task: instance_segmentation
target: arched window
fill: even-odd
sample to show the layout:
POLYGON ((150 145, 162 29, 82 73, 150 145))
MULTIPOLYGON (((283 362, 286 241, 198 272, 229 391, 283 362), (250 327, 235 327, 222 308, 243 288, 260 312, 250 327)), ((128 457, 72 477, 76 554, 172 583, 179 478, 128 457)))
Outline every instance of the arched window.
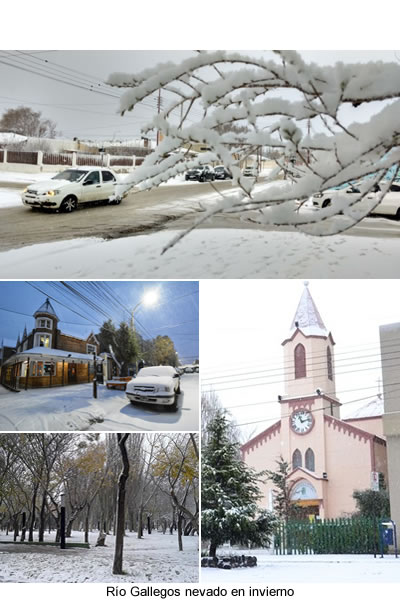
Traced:
POLYGON ((332 356, 331 351, 329 345, 327 348, 327 364, 328 378, 331 380, 333 380, 333 375, 332 360, 332 356))
POLYGON ((302 344, 298 344, 295 348, 294 352, 295 368, 295 379, 306 377, 306 352, 304 347, 302 344))
POLYGON ((292 463, 293 469, 297 468, 298 467, 302 467, 302 457, 301 452, 297 449, 296 449, 293 454, 292 459, 292 463))
POLYGON ((313 450, 310 448, 308 448, 305 454, 305 467, 310 471, 315 471, 315 456, 313 450))

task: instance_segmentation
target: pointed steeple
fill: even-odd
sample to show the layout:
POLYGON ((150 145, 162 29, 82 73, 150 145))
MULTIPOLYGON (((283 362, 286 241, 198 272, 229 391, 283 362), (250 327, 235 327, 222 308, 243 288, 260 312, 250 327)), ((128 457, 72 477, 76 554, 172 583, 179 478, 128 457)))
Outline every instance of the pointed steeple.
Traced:
POLYGON ((304 286, 305 286, 292 322, 290 334, 291 336, 297 328, 305 335, 314 335, 326 337, 330 334, 324 324, 308 288, 308 281, 304 281, 304 286))
POLYGON ((54 309, 48 297, 45 302, 38 308, 34 314, 34 318, 35 316, 45 314, 54 317, 58 320, 58 318, 54 309))
POLYGON ((24 332, 23 330, 22 340, 24 340, 27 336, 27 330, 26 325, 25 323, 24 332))
POLYGON ((18 347, 21 341, 20 339, 20 335, 18 334, 17 342, 16 343, 16 347, 18 347))

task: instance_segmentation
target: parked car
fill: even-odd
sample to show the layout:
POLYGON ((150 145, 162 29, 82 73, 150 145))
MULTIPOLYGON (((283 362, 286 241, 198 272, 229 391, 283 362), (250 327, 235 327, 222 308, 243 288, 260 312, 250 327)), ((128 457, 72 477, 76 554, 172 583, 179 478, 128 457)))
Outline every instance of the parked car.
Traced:
POLYGON ((127 384, 126 391, 126 396, 132 403, 139 402, 151 405, 160 405, 165 406, 167 410, 175 412, 178 408, 178 396, 181 392, 180 385, 180 375, 174 367, 170 366, 154 366, 141 368, 136 377, 127 384))
POLYGON ((222 180, 228 179, 232 179, 232 175, 223 165, 219 165, 214 167, 215 179, 222 180))
MULTIPOLYGON (((103 201, 108 201, 113 194, 117 179, 115 174, 109 169, 98 167, 78 167, 65 170, 49 180, 37 182, 28 186, 22 193, 22 200, 23 204, 32 208, 38 208, 42 207, 69 213, 76 209, 79 204, 103 201)), ((118 205, 122 200, 118 198, 113 201, 118 205)))
MULTIPOLYGON (((355 200, 361 197, 361 192, 359 187, 359 183, 352 183, 345 186, 330 189, 314 195, 310 198, 311 205, 315 208, 325 208, 331 205, 339 195, 347 194, 351 195, 355 200)), ((396 219, 400 219, 400 182, 392 184, 379 205, 370 212, 376 214, 387 215, 396 217, 396 219)), ((366 198, 370 199, 375 197, 382 189, 381 184, 376 184, 371 192, 367 194, 366 198)))
POLYGON ((248 166, 243 169, 243 175, 246 177, 257 177, 258 173, 258 171, 256 167, 252 166, 248 166))
POLYGON ((208 180, 215 181, 215 175, 213 167, 207 165, 203 166, 205 167, 200 167, 187 171, 185 175, 185 180, 187 181, 189 180, 203 182, 208 180))

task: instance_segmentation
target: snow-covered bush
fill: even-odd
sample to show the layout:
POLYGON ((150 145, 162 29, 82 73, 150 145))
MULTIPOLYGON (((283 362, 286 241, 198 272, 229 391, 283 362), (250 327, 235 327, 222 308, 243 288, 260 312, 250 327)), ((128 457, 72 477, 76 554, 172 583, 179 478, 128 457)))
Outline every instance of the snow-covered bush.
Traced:
POLYGON ((276 226, 292 225, 313 235, 328 235, 344 231, 358 222, 380 202, 385 192, 368 199, 368 195, 378 181, 396 179, 400 160, 400 65, 396 63, 336 64, 332 66, 320 66, 314 63, 306 63, 296 51, 275 51, 273 60, 229 51, 202 51, 178 64, 170 63, 160 64, 139 74, 115 73, 109 77, 108 84, 127 90, 121 95, 120 110, 122 115, 159 90, 171 101, 162 112, 152 117, 144 128, 144 133, 157 128, 162 134, 162 140, 157 148, 131 176, 130 181, 141 189, 149 189, 195 166, 217 161, 232 172, 235 191, 221 193, 221 200, 201 217, 199 222, 220 211, 241 212, 257 210, 259 222, 276 226), (254 179, 243 177, 239 166, 240 160, 263 146, 280 151, 284 157, 270 175, 269 180, 274 181, 283 171, 288 178, 284 185, 254 186, 254 179), (306 201, 311 195, 353 180, 362 180, 360 197, 356 199, 342 195, 335 205, 316 212, 299 211, 297 201, 306 201), (199 142, 211 149, 194 157, 181 150, 199 142), (370 105, 370 120, 365 120, 365 106, 370 105))

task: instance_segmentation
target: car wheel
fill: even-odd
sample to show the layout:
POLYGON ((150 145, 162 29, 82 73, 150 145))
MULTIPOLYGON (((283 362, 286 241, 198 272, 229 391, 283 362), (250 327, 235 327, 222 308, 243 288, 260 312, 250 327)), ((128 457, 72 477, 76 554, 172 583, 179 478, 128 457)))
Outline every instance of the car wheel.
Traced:
POLYGON ((322 208, 325 208, 331 205, 331 199, 325 199, 322 204, 322 208))
POLYGON ((400 208, 399 208, 396 213, 395 215, 395 219, 398 220, 400 220, 400 208))
POLYGON ((60 208, 62 212, 70 213, 74 211, 77 207, 77 199, 73 196, 67 196, 63 201, 60 208))
POLYGON ((181 388, 179 383, 177 390, 176 389, 176 394, 179 394, 177 395, 181 394, 181 388))
POLYGON ((173 404, 169 405, 166 407, 169 413, 170 412, 177 412, 178 408, 178 400, 177 395, 175 395, 173 404))

